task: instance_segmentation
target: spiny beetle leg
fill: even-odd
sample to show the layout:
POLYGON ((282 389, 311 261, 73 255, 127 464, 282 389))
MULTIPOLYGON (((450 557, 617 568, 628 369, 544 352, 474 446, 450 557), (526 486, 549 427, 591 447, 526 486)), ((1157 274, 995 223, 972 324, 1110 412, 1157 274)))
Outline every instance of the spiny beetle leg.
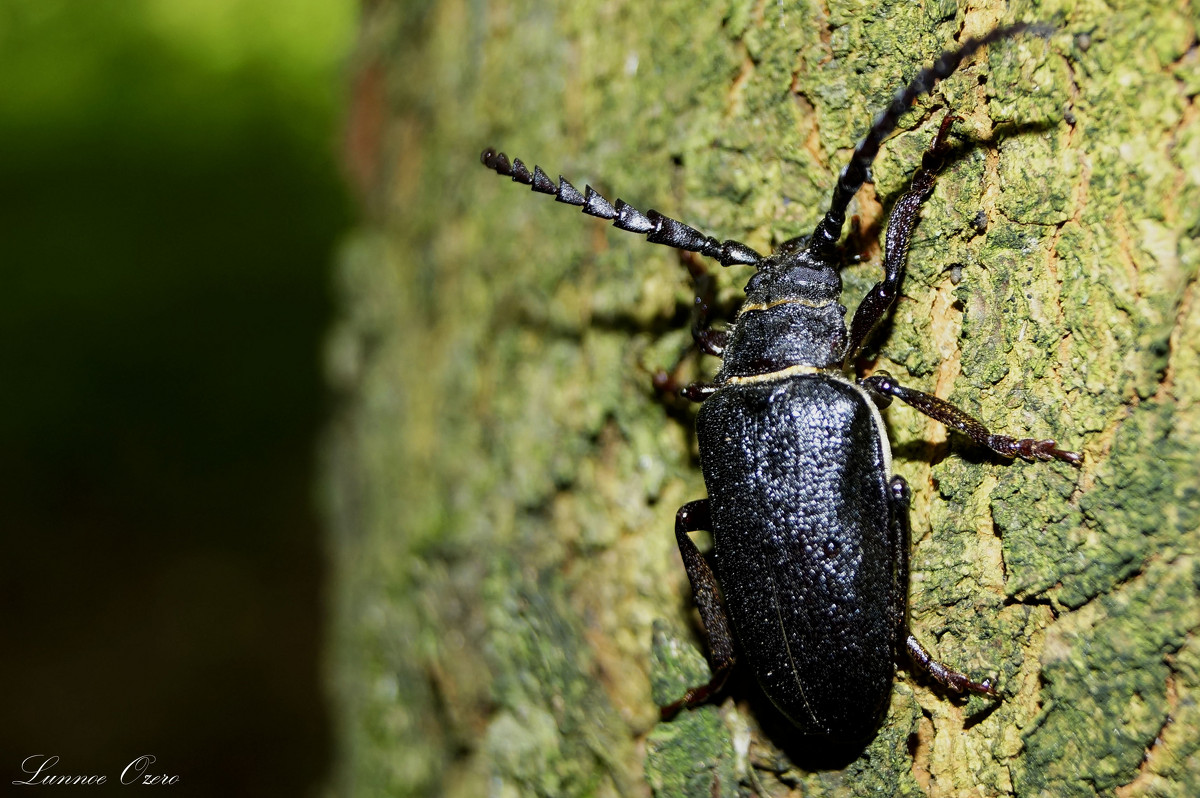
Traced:
POLYGON ((675 530, 678 545, 692 588, 693 598, 708 638, 713 678, 707 683, 690 689, 678 700, 660 709, 661 718, 667 721, 684 708, 690 708, 706 701, 722 688, 735 663, 733 635, 718 593, 718 584, 713 573, 688 533, 710 528, 709 500, 704 499, 687 503, 677 511, 675 530))
POLYGON ((933 395, 901 386, 887 373, 877 373, 870 377, 858 381, 868 391, 897 398, 921 412, 953 429, 964 433, 974 441, 1009 459, 1018 456, 1029 461, 1058 459, 1076 466, 1082 465, 1082 454, 1058 449, 1056 441, 1027 438, 1019 439, 1003 435, 994 434, 981 422, 955 406, 933 395))
POLYGON ((851 365, 880 321, 890 310, 898 296, 905 271, 905 264, 913 230, 918 220, 920 206, 932 190, 940 162, 948 148, 946 141, 951 125, 959 117, 947 112, 930 147, 923 157, 922 165, 914 175, 910 189, 896 203, 891 213, 885 238, 884 280, 876 284, 862 300, 852 320, 844 364, 851 365))
POLYGON ((977 682, 935 660, 910 631, 904 642, 911 662, 925 672, 935 681, 949 691, 956 694, 972 692, 995 698, 1001 697, 990 679, 977 682))

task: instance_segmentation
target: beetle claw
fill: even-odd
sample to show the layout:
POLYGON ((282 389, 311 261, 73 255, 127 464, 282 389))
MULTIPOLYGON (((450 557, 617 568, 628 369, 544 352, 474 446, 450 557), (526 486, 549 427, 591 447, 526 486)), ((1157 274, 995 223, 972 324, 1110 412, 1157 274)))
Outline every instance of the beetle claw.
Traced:
POLYGON ((1082 454, 1058 449, 1056 441, 1052 439, 1044 440, 1035 440, 1029 439, 1018 443, 1025 444, 1019 452, 1020 456, 1028 460, 1048 461, 1054 459, 1058 459, 1076 466, 1082 465, 1082 454))
POLYGON ((972 683, 971 686, 972 691, 993 698, 1000 698, 999 692, 995 687, 993 680, 989 677, 984 679, 978 683, 972 683))

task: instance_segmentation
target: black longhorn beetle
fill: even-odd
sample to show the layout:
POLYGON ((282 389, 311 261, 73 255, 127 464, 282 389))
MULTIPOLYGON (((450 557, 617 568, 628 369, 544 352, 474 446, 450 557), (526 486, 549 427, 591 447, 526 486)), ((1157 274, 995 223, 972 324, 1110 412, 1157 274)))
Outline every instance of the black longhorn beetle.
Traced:
POLYGON ((723 358, 713 383, 694 383, 681 391, 690 400, 703 402, 696 419, 701 466, 709 497, 683 505, 676 515, 675 534, 709 644, 713 677, 661 710, 664 719, 709 699, 725 682, 738 656, 752 667, 765 694, 801 731, 855 741, 871 734, 887 709, 894 666, 902 651, 949 692, 1000 696, 989 678, 978 682, 936 661, 911 632, 907 623, 909 489, 903 477, 891 475, 891 450, 879 409, 898 399, 1004 457, 1081 463, 1081 454, 1058 449, 1055 441, 997 435, 965 412, 932 395, 904 387, 884 372, 856 380, 855 359, 899 294, 910 239, 922 201, 930 194, 954 116, 948 113, 907 190, 894 205, 887 227, 882 279, 862 300, 846 333, 838 244, 848 203, 865 181, 881 144, 913 101, 985 45, 1024 32, 1048 34, 1040 25, 1016 24, 996 29, 944 53, 897 92, 859 144, 839 178, 828 210, 810 236, 789 240, 766 258, 737 240, 719 241, 651 209, 644 214, 620 200, 612 204, 588 186, 583 194, 561 177, 557 185, 541 170, 488 148, 480 159, 491 169, 657 243, 757 270, 745 287, 746 298, 727 331, 694 325, 695 344, 703 352, 723 358), (710 530, 716 575, 687 533, 710 530))

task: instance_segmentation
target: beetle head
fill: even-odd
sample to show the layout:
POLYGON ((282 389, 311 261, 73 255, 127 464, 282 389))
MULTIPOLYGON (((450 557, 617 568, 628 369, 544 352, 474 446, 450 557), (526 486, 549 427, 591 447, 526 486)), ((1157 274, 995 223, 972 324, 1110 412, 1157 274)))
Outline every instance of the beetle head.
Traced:
POLYGON ((774 253, 760 261, 757 272, 749 280, 745 288, 748 302, 754 304, 767 304, 790 300, 807 300, 813 302, 823 302, 836 299, 841 295, 842 283, 836 264, 821 252, 815 252, 804 239, 792 239, 779 247, 774 253))

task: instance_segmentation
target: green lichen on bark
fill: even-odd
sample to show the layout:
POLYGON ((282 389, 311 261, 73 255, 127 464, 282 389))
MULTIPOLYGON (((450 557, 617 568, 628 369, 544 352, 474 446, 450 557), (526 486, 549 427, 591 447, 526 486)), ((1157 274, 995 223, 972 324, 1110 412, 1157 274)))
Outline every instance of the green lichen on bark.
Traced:
POLYGON ((1019 794, 1071 798, 1109 794, 1117 787, 1133 781, 1155 739, 1170 721, 1168 690, 1173 673, 1164 655, 1173 655, 1200 620, 1200 561, 1191 556, 1178 556, 1168 562, 1156 559, 1142 574, 1079 612, 1062 617, 1048 635, 1043 654, 1043 710, 1026 731, 1025 755, 1014 763, 1014 780, 1019 794))
MULTIPOLYGON (((696 711, 681 713, 675 722, 659 724, 647 737, 646 780, 656 795, 686 798, 724 798, 738 795, 737 761, 730 732, 715 706, 705 706, 696 711)), ((707 664, 695 647, 668 633, 663 624, 657 624, 654 632, 651 675, 654 703, 664 706, 676 700, 690 687, 705 682, 709 677, 707 664)))
MULTIPOLYGON (((344 401, 328 436, 325 477, 333 559, 331 661, 341 715, 338 793, 348 795, 821 795, 1195 795, 1200 741, 1197 569, 1200 524, 1200 302, 1194 301, 1200 256, 1200 61, 1195 3, 994 2, 650 3, 575 0, 570 3, 379 0, 365 8, 354 119, 381 122, 364 221, 337 265, 343 317, 328 339, 329 379, 344 401), (732 698, 659 725, 656 706, 705 675, 671 527, 676 507, 703 494, 687 410, 668 414, 649 388, 649 372, 671 362, 685 341, 689 288, 674 255, 486 173, 476 156, 489 143, 583 185, 762 249, 813 227, 850 149, 897 86, 947 44, 1012 18, 1052 22, 1057 33, 996 44, 906 113, 852 209, 872 231, 905 187, 947 108, 958 114, 952 155, 922 211, 901 299, 868 355, 908 385, 947 397, 1002 432, 1052 438, 1086 453, 1085 465, 1001 463, 901 405, 887 411, 898 471, 913 485, 912 627, 942 659, 973 674, 997 674, 1006 700, 954 702, 903 670, 881 731, 850 763, 794 762, 786 730, 732 698)), ((880 274, 876 253, 843 271, 850 309, 880 274)), ((748 275, 734 268, 718 273, 722 300, 734 303, 748 275)))

